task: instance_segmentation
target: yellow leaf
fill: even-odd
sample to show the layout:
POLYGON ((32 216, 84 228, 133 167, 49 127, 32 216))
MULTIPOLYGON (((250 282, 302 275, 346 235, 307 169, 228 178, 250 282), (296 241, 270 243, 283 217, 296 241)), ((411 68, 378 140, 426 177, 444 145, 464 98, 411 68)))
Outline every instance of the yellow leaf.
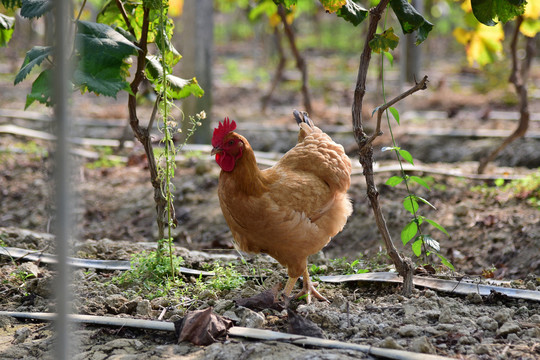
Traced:
POLYGON ((503 48, 502 43, 504 36, 502 25, 499 23, 496 25, 491 27, 480 24, 475 31, 471 33, 471 38, 466 50, 469 63, 471 66, 475 61, 478 65, 483 66, 494 61, 499 54, 501 53, 503 48))
POLYGON ((540 16, 540 0, 528 0, 528 1, 525 7, 525 11, 523 15, 525 19, 538 19, 540 16))
MULTIPOLYGON (((461 7, 463 11, 467 13, 472 12, 472 9, 471 0, 466 0, 462 2, 461 7)), ((455 0, 458 1, 462 1, 460 0, 455 0)))
POLYGON ((520 32, 524 35, 532 38, 536 36, 536 35, 540 30, 540 20, 536 19, 525 18, 520 27, 520 32))
POLYGON ((347 3, 347 0, 326 0, 328 1, 323 1, 322 3, 326 11, 330 12, 331 13, 335 12, 341 8, 341 7, 347 3))
POLYGON ((173 17, 177 17, 181 15, 182 15, 183 7, 184 0, 169 0, 169 14, 173 17))
POLYGON ((471 38, 471 31, 468 31, 462 28, 456 28, 453 32, 453 36, 455 37, 458 42, 464 45, 468 45, 469 42, 471 38))

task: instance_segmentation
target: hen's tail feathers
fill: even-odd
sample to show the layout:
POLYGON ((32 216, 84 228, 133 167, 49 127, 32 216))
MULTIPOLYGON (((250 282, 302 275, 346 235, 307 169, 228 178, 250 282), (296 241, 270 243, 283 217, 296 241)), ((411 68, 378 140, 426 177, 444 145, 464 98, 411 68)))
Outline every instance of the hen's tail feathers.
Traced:
POLYGON ((314 127, 314 123, 313 122, 308 116, 307 112, 299 112, 295 109, 294 111, 293 109, 293 114, 297 123, 297 124, 301 126, 302 123, 305 123, 310 126, 309 127, 313 128, 314 127))

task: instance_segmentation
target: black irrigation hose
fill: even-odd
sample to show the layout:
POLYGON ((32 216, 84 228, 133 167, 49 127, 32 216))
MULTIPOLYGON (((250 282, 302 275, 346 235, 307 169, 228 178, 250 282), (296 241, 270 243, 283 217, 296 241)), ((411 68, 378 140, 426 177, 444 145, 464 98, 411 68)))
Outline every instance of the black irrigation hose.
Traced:
MULTIPOLYGON (((262 329, 239 327, 234 326, 227 331, 229 336, 268 341, 280 341, 305 346, 305 345, 325 348, 353 350, 377 357, 399 360, 442 360, 450 358, 435 355, 423 354, 400 350, 373 347, 368 345, 364 345, 324 339, 307 336, 284 333, 262 329)), ((74 322, 89 324, 110 326, 129 327, 151 330, 168 331, 175 331, 174 324, 171 322, 126 318, 111 317, 105 316, 81 315, 74 314, 69 316, 69 319, 74 322)), ((8 316, 18 318, 39 320, 46 321, 52 321, 56 318, 54 313, 40 313, 18 312, 0 311, 0 316, 8 316)))
MULTIPOLYGON (((434 278, 419 276, 414 276, 413 281, 414 285, 429 288, 434 290, 465 295, 477 293, 483 296, 488 296, 494 291, 512 298, 536 301, 540 301, 540 291, 518 289, 493 285, 481 284, 464 280, 460 281, 434 278)), ((389 272, 375 272, 371 273, 347 275, 323 276, 317 278, 322 282, 337 283, 363 281, 401 283, 402 279, 397 273, 389 272)), ((68 265, 84 268, 91 268, 103 270, 120 270, 124 271, 129 270, 131 266, 129 261, 111 260, 96 260, 73 258, 68 258, 68 265)), ((8 247, 0 247, 0 255, 4 255, 13 258, 34 261, 39 261, 43 263, 52 264, 56 264, 56 259, 54 255, 23 249, 8 247)), ((184 274, 199 276, 199 275, 210 276, 216 275, 212 272, 203 271, 182 267, 177 270, 184 274)))

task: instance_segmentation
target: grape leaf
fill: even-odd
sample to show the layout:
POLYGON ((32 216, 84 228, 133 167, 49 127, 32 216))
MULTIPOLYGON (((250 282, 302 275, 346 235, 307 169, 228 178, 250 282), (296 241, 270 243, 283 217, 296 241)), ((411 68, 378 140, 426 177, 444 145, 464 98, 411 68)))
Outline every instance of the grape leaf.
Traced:
POLYGON ((465 45, 468 63, 472 66, 475 61, 481 66, 494 62, 503 49, 502 41, 504 38, 504 33, 502 25, 498 24, 490 27, 479 23, 478 26, 474 31, 468 31, 462 28, 456 28, 453 33, 457 41, 465 45))
POLYGON ((11 38, 14 30, 15 17, 10 17, 0 13, 0 47, 3 47, 7 45, 11 38))
POLYGON ((348 1, 346 0, 320 0, 320 1, 324 8, 327 12, 333 13, 337 11, 343 7, 348 1))
POLYGON ((395 49, 399 42, 399 36, 395 35, 392 27, 390 27, 381 34, 374 34, 374 36, 369 43, 369 45, 373 52, 378 53, 382 52, 387 52, 391 49, 395 49))
POLYGON ((493 20, 497 17, 501 22, 505 23, 515 17, 524 13, 526 1, 524 0, 471 0, 472 11, 477 20, 483 24, 489 26, 493 26, 498 23, 493 20))
POLYGON ((51 10, 53 6, 52 0, 22 0, 21 5, 20 16, 31 19, 32 18, 39 18, 47 12, 51 10))
POLYGON ((416 41, 416 45, 418 45, 424 41, 434 26, 428 21, 406 0, 391 0, 390 4, 399 21, 403 31, 406 34, 412 33, 413 31, 418 30, 416 41))
POLYGON ((15 77, 14 83, 15 85, 24 80, 30 72, 34 66, 40 65, 43 61, 52 51, 52 47, 35 46, 27 52, 24 60, 19 71, 15 77))
POLYGON ((413 220, 407 224, 403 229, 401 232, 401 238, 403 245, 406 245, 409 241, 415 237, 418 230, 418 226, 416 222, 413 220))
POLYGON ((363 22, 367 17, 370 12, 358 4, 353 0, 347 0, 345 4, 341 8, 336 11, 336 15, 342 18, 356 26, 363 22))
POLYGON ((31 92, 27 95, 26 99, 25 108, 26 109, 35 101, 37 101, 48 106, 52 105, 51 98, 51 69, 46 69, 40 73, 40 74, 32 84, 31 92))
POLYGON ((127 88, 128 84, 126 80, 128 75, 127 68, 130 66, 124 61, 128 56, 135 54, 138 48, 125 37, 108 25, 95 23, 84 21, 78 21, 77 24, 78 31, 76 35, 77 52, 82 56, 74 73, 74 83, 83 90, 87 90, 108 96, 115 97, 118 92, 127 88), (94 54, 100 54, 96 57, 94 54))

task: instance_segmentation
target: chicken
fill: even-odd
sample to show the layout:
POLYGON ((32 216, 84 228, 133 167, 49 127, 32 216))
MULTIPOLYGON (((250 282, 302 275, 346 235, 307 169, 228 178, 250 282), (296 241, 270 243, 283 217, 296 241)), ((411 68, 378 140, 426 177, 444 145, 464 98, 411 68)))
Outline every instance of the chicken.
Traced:
POLYGON ((261 171, 257 166, 254 151, 245 137, 234 132, 237 124, 227 118, 214 129, 212 141, 212 154, 222 170, 219 177, 218 195, 222 212, 233 235, 235 247, 243 252, 268 254, 287 269, 289 277, 282 294, 289 298, 298 278, 303 275, 303 289, 296 297, 307 295, 307 302, 311 302, 311 295, 321 300, 328 301, 316 290, 307 270, 307 257, 320 251, 344 226, 353 208, 347 193, 350 183, 351 163, 342 146, 336 143, 326 134, 316 127, 306 114, 294 110, 294 116, 300 127, 297 145, 290 150, 272 167, 261 171))

